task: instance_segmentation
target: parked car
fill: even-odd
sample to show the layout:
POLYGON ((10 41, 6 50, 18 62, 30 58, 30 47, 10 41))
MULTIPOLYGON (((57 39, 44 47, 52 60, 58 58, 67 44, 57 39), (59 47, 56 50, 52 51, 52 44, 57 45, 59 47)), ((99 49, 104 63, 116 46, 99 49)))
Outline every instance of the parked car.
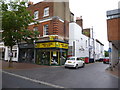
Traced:
POLYGON ((109 64, 109 57, 105 57, 103 60, 104 65, 105 64, 109 64))
POLYGON ((64 65, 66 69, 66 67, 72 67, 76 68, 76 69, 80 67, 84 67, 85 65, 84 59, 83 61, 81 58, 77 57, 69 57, 66 61, 64 65))
POLYGON ((105 58, 100 58, 95 61, 97 62, 103 62, 103 59, 105 58))

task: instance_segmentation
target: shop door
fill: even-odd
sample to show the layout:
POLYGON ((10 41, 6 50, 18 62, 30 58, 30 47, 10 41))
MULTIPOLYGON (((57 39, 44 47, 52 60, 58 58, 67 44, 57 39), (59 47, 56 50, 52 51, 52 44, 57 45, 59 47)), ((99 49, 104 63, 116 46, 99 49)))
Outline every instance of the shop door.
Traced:
POLYGON ((57 51, 51 51, 51 65, 59 65, 59 58, 60 60, 59 56, 59 52, 57 51))

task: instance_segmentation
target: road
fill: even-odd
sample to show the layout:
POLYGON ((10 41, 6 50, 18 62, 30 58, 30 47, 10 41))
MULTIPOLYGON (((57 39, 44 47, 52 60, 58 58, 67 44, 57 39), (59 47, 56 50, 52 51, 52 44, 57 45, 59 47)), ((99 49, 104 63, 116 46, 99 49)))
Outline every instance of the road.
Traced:
POLYGON ((12 87, 19 88, 55 88, 55 86, 67 88, 118 88, 118 78, 106 72, 105 70, 108 66, 108 64, 104 64, 99 62, 98 62, 91 64, 87 64, 85 67, 85 68, 74 69, 70 68, 65 69, 64 67, 51 67, 39 68, 19 70, 3 70, 10 73, 15 73, 13 74, 18 75, 32 79, 33 80, 27 80, 20 77, 17 77, 13 75, 10 75, 3 73, 3 87, 6 88, 14 88, 12 87), (36 80, 40 81, 46 82, 41 84, 40 84, 36 82, 33 81, 36 80))
POLYGON ((54 88, 49 86, 43 84, 37 83, 27 80, 17 77, 7 74, 3 73, 2 87, 3 88, 54 88))

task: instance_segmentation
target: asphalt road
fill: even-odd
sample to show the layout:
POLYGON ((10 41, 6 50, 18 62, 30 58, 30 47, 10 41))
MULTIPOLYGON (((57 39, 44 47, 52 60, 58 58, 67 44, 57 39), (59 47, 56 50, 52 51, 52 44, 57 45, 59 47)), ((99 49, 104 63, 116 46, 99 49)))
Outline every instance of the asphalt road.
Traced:
POLYGON ((45 82, 49 84, 40 84, 32 81, 21 79, 23 78, 15 77, 14 75, 10 75, 3 73, 3 87, 6 88, 10 87, 21 88, 54 88, 54 84, 55 85, 67 88, 118 88, 118 78, 106 72, 105 71, 105 70, 108 66, 108 64, 98 63, 90 64, 86 65, 85 68, 74 69, 70 68, 65 69, 64 67, 50 67, 29 69, 19 70, 3 70, 10 73, 14 73, 15 75, 19 75, 25 77, 27 77, 31 79, 45 82), (52 84, 53 86, 49 85, 50 84, 52 84))
POLYGON ((17 77, 7 74, 3 73, 2 87, 3 88, 54 88, 52 87, 38 83, 37 83, 27 80, 17 77))

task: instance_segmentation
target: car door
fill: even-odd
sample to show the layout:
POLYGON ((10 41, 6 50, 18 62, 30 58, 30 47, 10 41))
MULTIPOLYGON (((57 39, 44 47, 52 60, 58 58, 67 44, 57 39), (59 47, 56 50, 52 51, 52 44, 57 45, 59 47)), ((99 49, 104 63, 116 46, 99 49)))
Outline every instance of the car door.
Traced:
POLYGON ((79 68, 81 66, 81 62, 79 58, 76 59, 78 60, 76 60, 78 64, 79 68))

